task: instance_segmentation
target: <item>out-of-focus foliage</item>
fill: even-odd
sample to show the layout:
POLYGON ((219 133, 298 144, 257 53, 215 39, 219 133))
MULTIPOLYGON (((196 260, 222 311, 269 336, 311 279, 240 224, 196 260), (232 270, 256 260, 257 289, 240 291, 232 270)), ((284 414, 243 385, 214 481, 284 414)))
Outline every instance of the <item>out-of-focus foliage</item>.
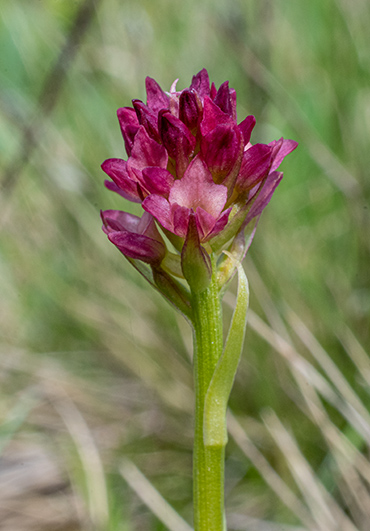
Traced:
MULTIPOLYGON (((100 229, 99 208, 136 209, 104 188, 100 164, 105 158, 126 156, 115 113, 118 107, 129 105, 132 98, 144 98, 144 76, 152 76, 167 90, 177 77, 180 88, 188 86, 192 75, 205 66, 218 86, 226 78, 237 91, 239 120, 252 113, 258 119, 252 142, 267 142, 281 136, 299 141, 299 149, 284 162, 284 178, 262 218, 245 266, 251 288, 251 311, 245 351, 231 400, 226 493, 230 529, 368 530, 369 517, 370 365, 368 357, 370 300, 369 132, 370 128, 370 4, 364 0, 289 2, 285 0, 217 1, 133 1, 7 0, 0 2, 0 163, 1 167, 0 234, 0 420, 0 519, 3 530, 100 529, 115 531, 178 529, 191 519, 192 386, 190 329, 147 285, 108 241, 100 229), (152 508, 148 500, 154 487, 161 497, 152 508), (168 513, 166 501, 177 511, 168 513), (27 464, 19 474, 19 463, 27 464)), ((225 298, 225 319, 229 319, 232 290, 225 298)))

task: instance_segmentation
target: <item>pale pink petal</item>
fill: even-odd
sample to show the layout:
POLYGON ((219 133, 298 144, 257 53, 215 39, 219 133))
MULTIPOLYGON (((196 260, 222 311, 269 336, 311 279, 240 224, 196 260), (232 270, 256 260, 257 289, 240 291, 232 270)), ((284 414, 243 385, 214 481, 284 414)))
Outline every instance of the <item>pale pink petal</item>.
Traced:
POLYGON ((227 198, 227 188, 222 185, 218 185, 213 182, 212 176, 207 168, 200 155, 197 155, 189 165, 182 179, 174 182, 169 197, 169 202, 178 204, 193 210, 195 212, 198 207, 202 207, 206 211, 216 217, 218 217, 226 202, 227 198))

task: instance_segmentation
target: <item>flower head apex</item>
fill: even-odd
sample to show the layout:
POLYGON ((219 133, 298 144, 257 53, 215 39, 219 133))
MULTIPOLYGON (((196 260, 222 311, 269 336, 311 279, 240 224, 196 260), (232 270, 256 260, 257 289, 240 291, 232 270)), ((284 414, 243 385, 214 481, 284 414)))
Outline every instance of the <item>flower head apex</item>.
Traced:
MULTIPOLYGON (((251 144, 251 137, 256 120, 251 114, 238 123, 236 108, 236 93, 226 80, 218 89, 210 82, 207 70, 203 69, 192 78, 190 86, 182 90, 177 89, 177 79, 167 93, 154 79, 147 77, 145 82, 147 96, 146 103, 134 98, 131 107, 119 108, 117 114, 127 154, 127 159, 112 158, 105 161, 101 167, 111 180, 106 182, 106 186, 130 201, 140 203, 145 213, 143 222, 130 222, 121 214, 103 214, 105 230, 113 243, 127 256, 158 266, 166 255, 164 242, 159 235, 150 236, 140 228, 146 224, 162 230, 181 253, 184 242, 190 250, 196 245, 205 245, 210 253, 215 249, 220 251, 243 231, 265 208, 283 175, 277 170, 284 158, 298 146, 294 140, 279 139, 266 144, 251 144), (189 238, 195 238, 192 244, 186 243, 189 238), (140 246, 146 249, 141 254, 140 246)), ((188 251, 182 256, 190 256, 188 251)))

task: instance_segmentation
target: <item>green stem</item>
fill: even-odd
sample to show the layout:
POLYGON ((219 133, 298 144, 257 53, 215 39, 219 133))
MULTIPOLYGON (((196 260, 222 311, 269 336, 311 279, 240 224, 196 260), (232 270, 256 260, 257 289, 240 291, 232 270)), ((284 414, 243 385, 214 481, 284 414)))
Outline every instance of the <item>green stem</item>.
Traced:
MULTIPOLYGON (((195 431, 193 464, 194 486, 194 531, 225 531, 224 508, 224 446, 204 446, 204 408, 206 393, 218 362, 222 354, 223 343, 221 303, 215 274, 214 272, 209 288, 198 294, 192 294, 193 319, 194 331, 194 373, 196 398, 195 411, 195 431)), ((212 263, 212 270, 216 272, 216 264, 212 263)))

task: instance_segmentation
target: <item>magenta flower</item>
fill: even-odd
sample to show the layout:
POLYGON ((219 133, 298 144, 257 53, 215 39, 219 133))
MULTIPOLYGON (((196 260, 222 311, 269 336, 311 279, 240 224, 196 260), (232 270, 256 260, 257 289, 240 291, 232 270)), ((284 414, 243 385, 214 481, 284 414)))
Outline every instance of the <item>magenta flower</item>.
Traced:
POLYGON ((266 144, 251 144, 250 139, 256 121, 253 116, 248 116, 238 124, 236 113, 236 93, 225 81, 217 91, 215 84, 210 85, 208 72, 204 69, 193 77, 190 87, 178 92, 174 82, 169 93, 164 92, 155 80, 146 78, 147 103, 133 99, 133 108, 125 107, 118 110, 118 117, 127 153, 128 159, 108 159, 101 166, 111 180, 105 183, 107 187, 133 202, 141 203, 145 212, 141 220, 120 212, 107 211, 103 213, 104 229, 110 239, 127 258, 138 259, 158 268, 168 255, 166 246, 155 225, 165 233, 180 253, 188 238, 196 239, 198 246, 206 245, 209 253, 213 247, 219 249, 219 242, 229 242, 253 220, 259 216, 270 200, 283 175, 276 170, 286 156, 297 147, 297 142, 282 139, 266 144), (190 231, 189 224, 190 217, 192 226, 190 231))

